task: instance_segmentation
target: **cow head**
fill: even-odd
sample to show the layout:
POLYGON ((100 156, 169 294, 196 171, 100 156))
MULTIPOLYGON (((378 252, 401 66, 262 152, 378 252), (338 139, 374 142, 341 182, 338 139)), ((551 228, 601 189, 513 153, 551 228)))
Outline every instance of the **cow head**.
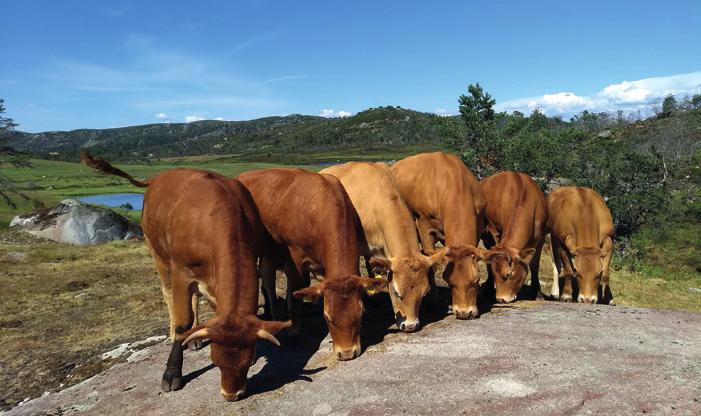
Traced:
POLYGON ((607 237, 601 242, 599 247, 577 247, 574 238, 570 235, 565 239, 565 244, 572 257, 579 290, 578 301, 588 303, 596 303, 598 300, 598 291, 602 276, 604 265, 604 258, 611 253, 613 247, 611 238, 607 237))
POLYGON ((429 257, 419 253, 411 256, 386 258, 375 256, 369 259, 374 273, 387 274, 389 282, 388 290, 395 314, 396 323, 399 329, 405 332, 412 332, 418 329, 420 323, 419 318, 419 309, 422 299, 428 292, 430 288, 428 278, 429 269, 444 258, 445 249, 429 257))
POLYGON ((444 255, 448 261, 443 276, 450 286, 454 315, 459 319, 470 319, 478 317, 479 313, 477 306, 477 297, 479 290, 479 276, 478 261, 482 259, 483 255, 483 251, 475 246, 467 245, 469 246, 451 246, 444 255))
POLYGON ((362 294, 367 290, 377 290, 386 287, 386 280, 355 276, 346 276, 342 277, 332 278, 327 277, 322 283, 296 291, 292 294, 297 298, 306 296, 317 298, 323 295, 324 309, 324 315, 333 343, 334 353, 339 360, 350 360, 356 358, 361 353, 360 330, 363 311, 362 294))
POLYGON ((534 248, 528 248, 521 250, 511 247, 502 246, 486 251, 484 259, 490 265, 494 281, 496 296, 496 301, 500 303, 507 303, 515 301, 518 293, 523 285, 528 275, 529 265, 536 251, 534 248))
POLYGON ((254 362, 256 354, 256 340, 265 339, 279 346, 279 342, 274 335, 281 330, 291 326, 293 322, 263 321, 254 316, 250 316, 235 321, 228 317, 219 315, 209 320, 203 324, 188 331, 182 344, 187 345, 190 341, 209 339, 211 343, 211 360, 221 371, 220 392, 227 401, 234 401, 241 397, 245 392, 248 370, 254 362))

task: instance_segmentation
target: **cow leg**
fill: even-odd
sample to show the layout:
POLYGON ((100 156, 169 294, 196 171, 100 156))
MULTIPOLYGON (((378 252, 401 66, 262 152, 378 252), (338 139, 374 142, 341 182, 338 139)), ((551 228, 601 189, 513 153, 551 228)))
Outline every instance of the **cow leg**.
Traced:
POLYGON ((565 302, 573 302, 573 288, 574 272, 574 268, 571 263, 571 260, 568 254, 561 244, 559 246, 559 256, 561 260, 561 264, 563 275, 563 284, 562 293, 559 299, 565 302))
MULTIPOLYGON (((488 302, 492 303, 495 301, 496 291, 494 276, 492 272, 491 266, 488 262, 486 265, 487 273, 487 278, 485 282, 481 285, 481 292, 484 299, 488 302)), ((496 237, 490 232, 485 232, 482 236, 482 241, 484 246, 488 250, 496 245, 496 237)))
MULTIPOLYGON (((199 306, 201 295, 198 291, 194 291, 191 301, 191 305, 193 313, 193 322, 192 326, 197 326, 199 323, 199 306)), ((188 343, 187 348, 194 351, 203 348, 204 344, 203 340, 196 340, 188 343)))
POLYGON ((276 291, 276 266, 274 262, 271 258, 263 257, 260 263, 260 274, 262 282, 262 286, 265 302, 264 306, 265 314, 275 320, 281 320, 281 313, 279 309, 278 299, 276 291))
POLYGON ((560 296, 560 273, 562 269, 562 260, 560 257, 560 244, 558 239, 553 235, 551 235, 551 246, 552 268, 552 274, 551 297, 555 300, 559 300, 560 296))
POLYGON ((436 242, 434 237, 431 233, 432 226, 429 221, 423 217, 419 217, 416 221, 416 225, 421 243, 423 250, 426 255, 432 255, 436 252, 435 245, 436 242))
POLYGON ((302 263, 301 258, 296 258, 292 254, 285 262, 285 273, 287 277, 287 304, 290 316, 293 323, 292 327, 288 328, 287 332, 289 341, 293 343, 298 342, 301 333, 301 329, 299 319, 301 308, 302 300, 296 298, 292 295, 294 291, 301 289, 305 287, 304 282, 305 280, 302 275, 302 263))
POLYGON ((615 305, 610 287, 610 274, 609 274, 612 252, 604 257, 603 261, 603 265, 601 285, 601 294, 599 298, 602 303, 610 305, 615 306, 615 305))
POLYGON ((167 295, 164 287, 164 294, 166 298, 170 297, 169 311, 170 319, 170 335, 173 342, 172 348, 166 365, 166 369, 163 375, 161 387, 165 392, 182 389, 183 385, 182 376, 183 350, 182 342, 184 339, 183 334, 192 327, 194 316, 192 306, 192 300, 194 291, 194 287, 188 280, 188 276, 183 270, 176 266, 170 265, 171 279, 171 286, 167 295))
POLYGON ((542 299, 543 297, 541 290, 539 278, 539 273, 540 261, 544 240, 537 245, 536 251, 533 257, 529 266, 530 270, 531 278, 531 295, 532 299, 542 299))

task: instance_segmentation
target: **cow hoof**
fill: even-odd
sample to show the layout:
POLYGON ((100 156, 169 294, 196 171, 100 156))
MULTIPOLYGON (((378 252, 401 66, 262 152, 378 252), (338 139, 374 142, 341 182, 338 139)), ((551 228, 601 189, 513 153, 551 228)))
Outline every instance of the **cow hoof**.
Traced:
POLYGON ((196 340, 188 343, 187 346, 188 350, 194 351, 202 349, 204 347, 204 343, 203 340, 196 340))
POLYGON ((175 391, 182 389, 183 385, 182 376, 181 374, 170 374, 167 370, 163 376, 161 385, 161 389, 165 392, 175 391))
POLYGON ((613 300, 610 300, 608 303, 609 306, 616 306, 616 305, 613 300))
POLYGON ((573 303, 574 300, 573 299, 571 296, 563 296, 559 299, 563 302, 568 303, 573 303))

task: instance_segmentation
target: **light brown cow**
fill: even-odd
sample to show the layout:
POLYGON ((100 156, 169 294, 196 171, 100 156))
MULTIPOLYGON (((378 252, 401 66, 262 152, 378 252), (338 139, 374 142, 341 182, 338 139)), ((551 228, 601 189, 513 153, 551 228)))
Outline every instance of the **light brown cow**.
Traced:
POLYGON ((188 169, 173 169, 141 182, 103 160, 83 153, 81 161, 99 172, 124 177, 136 186, 147 187, 142 215, 142 225, 147 244, 155 261, 170 318, 170 334, 173 344, 161 385, 164 391, 178 390, 183 387, 182 368, 184 346, 193 341, 207 339, 211 340, 211 359, 221 372, 221 394, 228 400, 237 400, 245 391, 247 373, 255 358, 257 339, 262 338, 279 345, 273 334, 292 324, 288 322, 261 321, 256 316, 258 305, 258 277, 256 271, 256 261, 266 235, 255 206, 248 191, 237 181, 212 172, 188 169), (206 296, 216 309, 216 316, 198 327, 192 328, 194 317, 191 301, 196 290, 206 296))
POLYGON ((260 213, 263 223, 277 245, 275 249, 267 251, 261 263, 261 271, 265 293, 269 302, 276 299, 275 284, 275 257, 279 257, 281 252, 288 281, 288 302, 295 327, 294 333, 298 333, 297 317, 299 302, 292 297, 324 297, 324 314, 333 342, 334 352, 339 360, 349 360, 358 356, 361 350, 360 327, 363 310, 362 293, 369 289, 377 289, 387 284, 384 280, 372 279, 359 276, 359 243, 360 225, 357 214, 342 185, 335 177, 302 170, 277 168, 247 172, 237 177, 251 193, 260 213), (305 289, 310 272, 324 279, 322 283, 305 289))
POLYGON ((610 212, 603 198, 594 190, 578 187, 563 187, 555 190, 548 197, 549 220, 548 225, 551 235, 553 259, 553 276, 563 276, 558 279, 554 279, 551 293, 553 297, 566 301, 573 301, 573 289, 572 282, 575 276, 578 288, 578 301, 592 303, 600 302, 614 305, 609 283, 609 269, 613 248, 613 239, 615 230, 610 212), (562 295, 559 294, 562 285, 562 295))
POLYGON ((484 254, 489 268, 489 276, 485 286, 489 294, 494 287, 497 302, 506 303, 515 301, 530 271, 531 277, 531 298, 540 297, 539 264, 546 230, 548 214, 545 196, 533 179, 526 174, 513 172, 501 172, 482 180, 480 184, 487 201, 486 214, 486 230, 485 247, 489 250, 484 254))
POLYGON ((424 252, 430 255, 436 254, 435 244, 438 240, 450 249, 446 252, 447 262, 443 276, 451 288, 453 310, 457 319, 470 319, 478 316, 477 299, 480 277, 477 263, 480 259, 482 250, 477 247, 482 231, 485 200, 477 180, 457 156, 440 152, 421 154, 405 158, 391 166, 391 170, 397 182, 402 196, 416 219, 416 225, 424 252))
POLYGON ((412 332, 419 328, 419 309, 422 299, 429 290, 428 273, 430 268, 444 257, 444 252, 439 252, 429 257, 421 254, 413 219, 409 210, 401 196, 396 183, 388 167, 379 163, 351 162, 325 169, 320 172, 338 177, 346 190, 360 218, 365 241, 361 241, 361 253, 365 258, 370 271, 386 273, 390 279, 389 292, 395 314, 396 323, 401 331, 412 332))

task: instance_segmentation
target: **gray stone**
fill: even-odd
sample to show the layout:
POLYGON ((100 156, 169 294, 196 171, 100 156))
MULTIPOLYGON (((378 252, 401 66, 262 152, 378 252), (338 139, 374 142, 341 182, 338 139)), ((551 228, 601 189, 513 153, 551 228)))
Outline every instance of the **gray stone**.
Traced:
POLYGON ((37 213, 15 217, 10 224, 10 228, 22 230, 36 236, 58 242, 79 245, 93 245, 115 240, 123 240, 142 237, 143 235, 139 225, 125 217, 109 209, 83 203, 74 199, 64 199, 54 208, 37 213))

